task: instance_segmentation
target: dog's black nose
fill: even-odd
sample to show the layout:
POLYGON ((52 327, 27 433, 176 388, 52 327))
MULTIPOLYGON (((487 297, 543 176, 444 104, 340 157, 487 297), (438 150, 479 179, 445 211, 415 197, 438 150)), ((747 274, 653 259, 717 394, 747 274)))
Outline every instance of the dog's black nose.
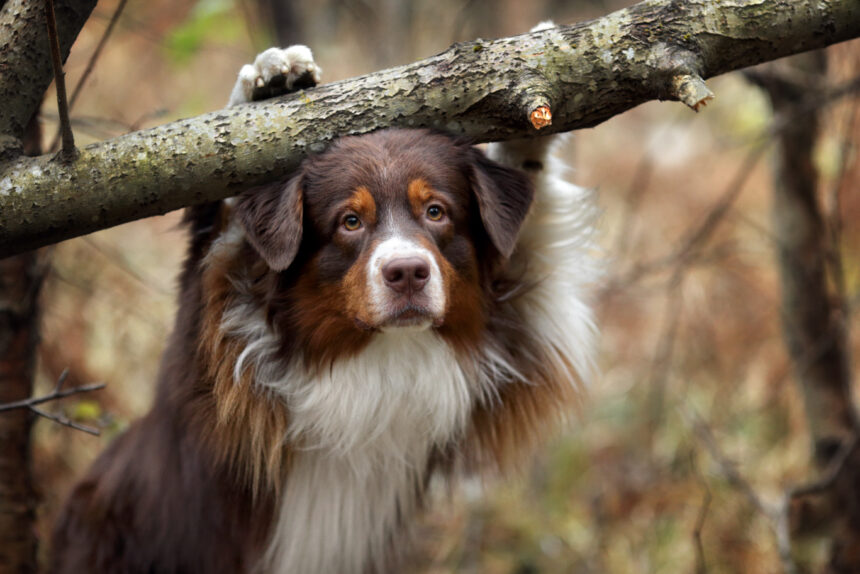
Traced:
POLYGON ((429 280, 430 274, 430 267, 427 261, 419 257, 405 257, 391 260, 382 267, 382 276, 387 286, 398 293, 409 294, 421 291, 429 280))

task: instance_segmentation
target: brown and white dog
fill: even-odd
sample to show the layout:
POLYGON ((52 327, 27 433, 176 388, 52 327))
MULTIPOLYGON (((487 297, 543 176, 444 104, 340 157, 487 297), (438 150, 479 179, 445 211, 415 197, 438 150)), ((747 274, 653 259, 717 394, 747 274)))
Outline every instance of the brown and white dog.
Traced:
MULTIPOLYGON (((239 198, 187 210, 191 235, 175 329, 163 359, 154 408, 108 448, 73 493, 58 523, 53 546, 53 572, 366 574, 396 571, 408 544, 408 531, 433 476, 506 467, 545 437, 570 410, 591 363, 594 329, 586 294, 598 271, 590 254, 592 210, 586 192, 560 179, 562 167, 548 156, 548 139, 490 145, 487 154, 447 135, 425 130, 389 130, 337 140, 326 152, 307 159, 290 180, 248 191, 239 198)), ((279 76, 286 86, 319 74, 306 47, 267 50, 241 72, 230 104, 249 101, 254 88, 279 76)))

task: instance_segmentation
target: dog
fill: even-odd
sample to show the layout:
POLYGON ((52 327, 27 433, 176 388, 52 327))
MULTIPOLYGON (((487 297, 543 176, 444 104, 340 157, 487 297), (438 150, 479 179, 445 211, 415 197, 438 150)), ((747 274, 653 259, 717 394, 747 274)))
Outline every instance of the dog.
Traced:
MULTIPOLYGON (((425 129, 391 129, 336 140, 326 151, 306 159, 290 179, 249 190, 237 198, 187 209, 185 219, 190 235, 175 326, 162 360, 153 409, 111 444, 73 491, 54 531, 52 567, 54 573, 382 573, 399 571, 409 550, 409 529, 424 504, 431 477, 510 470, 558 427, 575 405, 592 364, 595 333, 588 293, 599 272, 592 241, 593 208, 588 192, 562 180, 563 165, 550 156, 551 137, 489 145, 485 152, 447 134, 425 129)), ((248 103, 256 90, 280 83, 286 91, 318 82, 320 73, 307 47, 268 50, 241 70, 229 105, 248 103)))

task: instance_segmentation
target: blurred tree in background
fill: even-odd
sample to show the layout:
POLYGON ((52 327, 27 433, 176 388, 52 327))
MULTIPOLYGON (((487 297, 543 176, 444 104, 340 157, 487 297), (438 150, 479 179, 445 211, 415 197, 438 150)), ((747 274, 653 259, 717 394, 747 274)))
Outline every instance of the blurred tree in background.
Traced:
MULTIPOLYGON (((735 74, 710 81, 717 98, 698 116, 676 103, 649 103, 575 136, 558 152, 574 166, 573 181, 596 188, 603 211, 601 239, 610 268, 597 297, 603 334, 600 374, 573 428, 544 451, 518 481, 464 485, 432 509, 425 522, 418 571, 435 573, 626 572, 774 572, 782 569, 848 571, 839 540, 858 540, 858 523, 833 517, 857 517, 855 426, 851 373, 857 372, 856 308, 860 295, 860 229, 847 223, 860 217, 857 93, 860 47, 856 41, 829 48, 813 62, 752 75, 763 90, 735 74), (810 280, 819 295, 801 334, 791 321, 798 316, 784 276, 802 279, 794 300, 810 302, 810 280), (797 238, 798 215, 785 219, 780 208, 794 183, 801 187, 800 214, 814 217, 806 237, 797 238), (833 488, 786 500, 786 491, 838 470, 833 488), (816 402, 815 385, 831 389, 832 403, 816 402), (791 556, 786 556, 785 531, 792 530, 791 556), (800 168, 808 179, 784 171, 800 168), (817 369, 822 362, 839 373, 817 369)), ((270 43, 307 42, 329 82, 416 60, 444 50, 451 42, 519 34, 545 18, 565 23, 596 17, 633 3, 620 1, 500 0, 319 0, 312 2, 265 0, 150 1, 127 4, 71 115, 80 145, 223 107, 239 67, 270 43)), ((75 421, 103 428, 100 439, 43 420, 35 426, 33 469, 42 498, 37 527, 43 541, 66 491, 108 441, 149 406, 159 357, 175 310, 173 286, 185 246, 177 212, 71 240, 55 246, 44 286, 41 348, 37 365, 37 393, 49 392, 65 366, 70 368, 69 387, 97 380, 110 383, 99 395, 69 398, 55 406, 75 421)), ((65 66, 69 85, 77 83, 120 1, 100 1, 65 66)), ((57 132, 55 106, 44 107, 46 142, 57 132)))

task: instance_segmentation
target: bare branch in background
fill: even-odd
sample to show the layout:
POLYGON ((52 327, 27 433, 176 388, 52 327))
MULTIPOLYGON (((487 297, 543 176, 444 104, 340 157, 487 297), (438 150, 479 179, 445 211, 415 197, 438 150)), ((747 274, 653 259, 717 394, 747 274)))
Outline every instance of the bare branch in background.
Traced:
POLYGON ((678 239, 679 246, 670 253, 651 261, 636 264, 629 270, 606 283, 605 291, 609 292, 626 287, 647 275, 671 268, 678 269, 690 264, 701 252, 702 248, 724 218, 740 194, 758 162, 767 148, 765 140, 752 148, 718 200, 706 213, 700 223, 688 229, 682 238, 678 239))
POLYGON ((615 240, 611 253, 617 258, 623 257, 628 251, 633 234, 634 226, 634 215, 649 186, 654 171, 655 163, 653 155, 649 146, 645 151, 635 167, 628 191, 625 195, 622 207, 623 212, 620 219, 619 232, 615 240))
POLYGON ((122 253, 114 246, 99 240, 93 237, 88 236, 83 238, 83 242, 103 257, 109 262, 152 294, 162 296, 173 297, 174 293, 172 289, 166 288, 158 284, 146 277, 144 273, 138 269, 124 258, 122 253))
POLYGON ((66 417, 60 414, 50 413, 34 406, 30 406, 29 409, 34 413, 42 417, 62 425, 96 436, 100 436, 100 429, 77 423, 66 417))
POLYGON ((24 408, 28 408, 52 401, 55 401, 69 396, 103 389, 106 385, 103 383, 96 383, 65 390, 55 390, 49 394, 41 397, 35 397, 19 401, 0 404, 0 412, 24 408))
POLYGON ((52 392, 41 397, 34 397, 22 400, 0 404, 0 413, 21 409, 28 409, 38 415, 58 423, 97 436, 101 433, 98 429, 77 423, 62 415, 48 412, 38 408, 38 405, 49 402, 56 401, 69 396, 95 391, 105 388, 105 383, 96 383, 63 390, 63 385, 68 376, 69 372, 66 368, 59 377, 52 392))
POLYGON ((704 483, 704 495, 702 504, 697 517, 693 532, 693 536, 696 553, 696 566, 695 570, 696 574, 707 574, 707 563, 705 557, 704 546, 702 540, 702 534, 712 499, 710 489, 704 483))
POLYGON ((649 371, 646 383, 649 398, 647 410, 649 442, 653 445, 654 437, 659 426, 662 422, 665 408, 665 398, 667 382, 674 352, 678 328, 683 308, 683 303, 681 295, 684 277, 688 269, 687 265, 682 262, 676 268, 666 287, 663 317, 663 324, 649 371))
MULTIPOLYGON (((679 240, 679 246, 667 254, 652 260, 636 264, 608 280, 604 288, 605 293, 628 287, 649 275, 671 269, 683 264, 690 259, 697 259, 702 248, 721 222, 727 216, 754 169, 774 139, 783 136, 788 131, 794 128, 795 121, 810 113, 815 112, 841 98, 854 95, 860 91, 860 75, 844 84, 810 94, 804 94, 803 100, 794 108, 780 115, 755 141, 740 167, 720 198, 706 213, 701 222, 687 230, 679 240)), ((619 249, 624 248, 628 240, 629 231, 622 230, 616 243, 619 249)), ((643 158, 632 185, 636 185, 635 179, 641 176, 638 172, 646 162, 643 158)), ((766 233, 771 234, 747 219, 747 223, 766 233)), ((748 71, 744 73, 751 77, 761 77, 748 71)), ((777 236, 772 236, 775 242, 779 242, 777 236)), ((628 195, 633 195, 633 187, 628 195)), ((625 222, 630 217, 626 213, 625 222)), ((742 219, 744 214, 738 214, 742 219)))

